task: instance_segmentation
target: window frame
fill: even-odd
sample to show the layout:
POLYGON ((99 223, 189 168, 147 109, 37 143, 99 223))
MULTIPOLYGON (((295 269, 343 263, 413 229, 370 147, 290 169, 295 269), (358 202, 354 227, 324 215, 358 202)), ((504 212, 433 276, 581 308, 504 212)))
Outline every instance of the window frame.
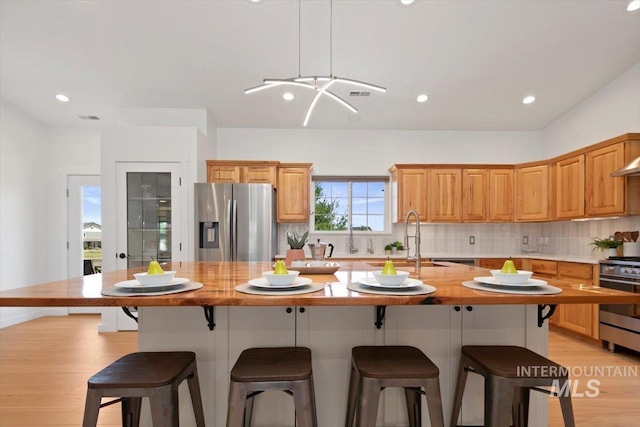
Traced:
POLYGON ((391 198, 389 193, 390 189, 390 176, 321 176, 313 175, 311 182, 311 205, 313 208, 309 222, 309 228, 312 233, 329 234, 348 234, 350 233, 368 235, 383 234, 391 234, 391 228, 390 209, 391 198), (345 230, 317 230, 315 227, 315 186, 316 182, 339 182, 348 184, 348 190, 347 199, 348 203, 347 210, 347 219, 348 225, 345 230), (352 204, 353 200, 352 185, 356 182, 379 182, 383 183, 384 202, 383 213, 383 230, 360 230, 358 229, 350 230, 352 223, 352 204))

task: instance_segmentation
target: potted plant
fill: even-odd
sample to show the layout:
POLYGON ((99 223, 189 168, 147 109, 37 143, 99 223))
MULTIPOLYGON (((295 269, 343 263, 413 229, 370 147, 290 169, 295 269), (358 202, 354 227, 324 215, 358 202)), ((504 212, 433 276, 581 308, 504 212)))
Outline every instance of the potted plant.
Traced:
POLYGON ((605 238, 593 238, 590 244, 594 246, 592 251, 601 250, 606 259, 613 256, 617 256, 618 248, 622 246, 623 242, 619 240, 614 237, 609 237, 605 238))
POLYGON ((285 265, 290 266, 294 260, 305 260, 305 254, 303 249, 307 241, 308 235, 308 230, 301 235, 300 235, 295 231, 291 232, 287 232, 287 242, 291 248, 286 251, 285 265))
POLYGON ((399 251, 405 250, 403 245, 400 241, 396 241, 386 245, 384 249, 387 254, 392 253, 390 254, 395 254, 399 251))

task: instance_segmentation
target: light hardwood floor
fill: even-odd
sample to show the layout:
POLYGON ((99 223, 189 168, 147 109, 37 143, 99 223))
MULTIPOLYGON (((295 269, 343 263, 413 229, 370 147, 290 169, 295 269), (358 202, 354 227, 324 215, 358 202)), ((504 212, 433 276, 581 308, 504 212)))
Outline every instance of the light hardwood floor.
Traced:
MULTIPOLYGON (((81 426, 87 378, 122 355, 137 350, 137 332, 96 333, 99 319, 96 315, 74 315, 62 317, 46 317, 0 330, 0 427, 43 426, 81 426)), ((606 377, 596 377, 600 381, 598 398, 574 397, 573 402, 577 427, 623 427, 640 426, 640 377, 606 377)), ((566 367, 617 366, 629 370, 635 368, 640 375, 640 357, 632 354, 612 354, 607 351, 557 333, 550 333, 550 358, 566 367)), ((101 409, 99 421, 100 427, 120 425, 119 404, 101 409)), ((563 426, 557 398, 549 398, 549 427, 563 426)), ((589 391, 585 382, 593 377, 578 377, 578 392, 589 391)))

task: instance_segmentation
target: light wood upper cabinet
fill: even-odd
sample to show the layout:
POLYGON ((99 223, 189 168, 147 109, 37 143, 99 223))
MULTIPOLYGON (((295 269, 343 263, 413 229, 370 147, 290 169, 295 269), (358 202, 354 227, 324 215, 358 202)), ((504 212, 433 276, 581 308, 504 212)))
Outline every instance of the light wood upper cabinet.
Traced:
POLYGON ((549 195, 549 168, 547 164, 516 168, 517 219, 525 221, 530 220, 544 220, 548 219, 549 195))
POLYGON ((275 187, 277 186, 277 167, 280 162, 274 161, 247 161, 225 160, 207 160, 207 182, 214 182, 241 183, 268 183, 275 187))
POLYGON ((584 216, 585 212, 585 155, 580 155, 561 160, 556 163, 556 218, 563 219, 578 218, 584 216))
POLYGON ((394 166, 390 169, 392 184, 392 207, 393 213, 392 218, 393 222, 403 222, 408 211, 413 209, 418 213, 420 221, 427 221, 427 194, 428 172, 427 168, 419 168, 394 166))
POLYGON ((482 221, 486 221, 488 217, 489 185, 489 171, 485 169, 462 169, 462 176, 463 195, 462 202, 462 220, 466 222, 482 221))
POLYGON ((431 169, 429 172, 429 181, 428 220, 434 222, 460 222, 462 219, 462 169, 431 169))
POLYGON ((310 201, 311 171, 312 165, 309 163, 281 163, 278 168, 277 175, 277 197, 278 201, 277 206, 277 218, 278 222, 308 222, 310 214, 310 201))
POLYGON ((489 221, 514 221, 514 194, 515 190, 514 185, 514 169, 489 169, 489 221))

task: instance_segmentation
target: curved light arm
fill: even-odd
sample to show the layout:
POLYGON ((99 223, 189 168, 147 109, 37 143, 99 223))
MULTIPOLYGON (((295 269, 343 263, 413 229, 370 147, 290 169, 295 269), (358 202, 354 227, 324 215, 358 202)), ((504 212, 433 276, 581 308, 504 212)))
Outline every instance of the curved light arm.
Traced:
POLYGON ((309 120, 313 110, 318 100, 335 81, 336 80, 330 80, 319 89, 313 99, 310 105, 303 123, 303 126, 307 126, 309 120))

